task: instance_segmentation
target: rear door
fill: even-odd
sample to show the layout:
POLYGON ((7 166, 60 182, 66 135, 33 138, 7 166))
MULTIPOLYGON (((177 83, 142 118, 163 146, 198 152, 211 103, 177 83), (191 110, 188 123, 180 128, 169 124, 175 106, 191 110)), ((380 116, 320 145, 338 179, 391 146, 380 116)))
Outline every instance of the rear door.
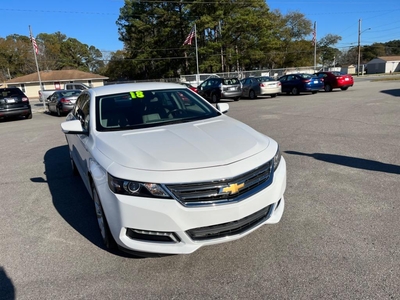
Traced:
POLYGON ((252 84, 251 78, 247 78, 242 81, 242 94, 244 97, 248 97, 249 95, 249 91, 251 88, 251 82, 252 84))
POLYGON ((56 112, 57 97, 58 93, 53 93, 52 95, 48 97, 48 108, 50 112, 56 112))

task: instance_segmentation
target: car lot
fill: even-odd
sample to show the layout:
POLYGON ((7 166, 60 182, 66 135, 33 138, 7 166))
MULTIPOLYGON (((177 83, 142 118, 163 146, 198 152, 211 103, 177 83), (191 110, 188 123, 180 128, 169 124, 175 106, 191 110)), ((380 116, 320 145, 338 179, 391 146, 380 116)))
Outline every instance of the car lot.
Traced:
POLYGON ((236 102, 228 100, 230 105, 229 115, 248 124, 278 141, 286 161, 288 171, 285 212, 279 224, 263 227, 244 238, 235 242, 201 248, 194 254, 141 259, 105 251, 98 231, 91 201, 80 178, 71 176, 66 140, 60 129, 63 119, 45 114, 40 106, 32 103, 34 114, 31 120, 0 122, 0 135, 5 142, 0 145, 3 156, 0 180, 0 236, 0 299, 13 299, 271 299, 399 299, 400 265, 400 209, 399 205, 400 153, 400 81, 376 82, 355 79, 355 85, 346 92, 335 90, 329 93, 321 92, 315 95, 264 97, 236 102))

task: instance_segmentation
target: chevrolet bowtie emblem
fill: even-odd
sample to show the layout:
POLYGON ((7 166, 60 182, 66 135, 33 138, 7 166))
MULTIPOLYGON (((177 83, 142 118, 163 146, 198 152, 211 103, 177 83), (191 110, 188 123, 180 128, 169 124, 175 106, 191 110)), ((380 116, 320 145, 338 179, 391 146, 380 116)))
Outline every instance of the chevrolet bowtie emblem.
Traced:
POLYGON ((231 195, 234 194, 238 193, 240 189, 244 187, 245 184, 243 183, 239 184, 235 183, 236 184, 231 184, 227 187, 223 188, 222 191, 224 193, 230 193, 231 195))

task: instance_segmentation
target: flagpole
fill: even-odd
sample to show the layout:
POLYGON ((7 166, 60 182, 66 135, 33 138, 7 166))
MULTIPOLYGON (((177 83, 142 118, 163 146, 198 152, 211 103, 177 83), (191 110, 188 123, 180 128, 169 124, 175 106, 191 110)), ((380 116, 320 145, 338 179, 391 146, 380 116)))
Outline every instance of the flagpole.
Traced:
POLYGON ((314 71, 318 71, 316 69, 316 52, 317 46, 316 33, 317 35, 316 28, 316 20, 314 23, 314 34, 313 32, 314 38, 314 71))
MULTIPOLYGON (((42 84, 40 74, 37 58, 36 51, 37 51, 37 47, 36 49, 33 42, 33 38, 32 31, 30 25, 29 26, 30 38, 32 45, 34 55, 35 59, 36 66, 37 70, 39 83, 40 87, 39 87, 41 92, 42 90, 42 84)), ((43 106, 46 110, 45 102, 45 99, 43 99, 43 106)))
POLYGON ((196 23, 194 24, 195 38, 195 45, 196 59, 196 63, 197 77, 196 75, 197 81, 197 87, 200 83, 199 67, 198 58, 198 53, 197 38, 197 34, 196 23))

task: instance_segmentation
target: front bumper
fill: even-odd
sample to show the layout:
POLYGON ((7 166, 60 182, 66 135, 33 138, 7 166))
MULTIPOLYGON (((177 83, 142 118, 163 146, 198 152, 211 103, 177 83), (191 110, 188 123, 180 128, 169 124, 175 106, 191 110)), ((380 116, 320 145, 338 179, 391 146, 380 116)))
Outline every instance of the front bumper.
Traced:
POLYGON ((151 253, 174 254, 186 254, 191 253, 203 246, 221 243, 236 240, 250 233, 265 224, 273 224, 279 222, 283 214, 285 203, 283 195, 286 187, 286 163, 283 156, 279 166, 275 172, 271 185, 250 197, 236 203, 201 207, 186 207, 173 199, 160 199, 146 198, 118 195, 111 192, 105 179, 96 183, 97 187, 112 235, 120 247, 131 251, 151 253), (152 240, 146 238, 150 234, 154 235, 152 240))

